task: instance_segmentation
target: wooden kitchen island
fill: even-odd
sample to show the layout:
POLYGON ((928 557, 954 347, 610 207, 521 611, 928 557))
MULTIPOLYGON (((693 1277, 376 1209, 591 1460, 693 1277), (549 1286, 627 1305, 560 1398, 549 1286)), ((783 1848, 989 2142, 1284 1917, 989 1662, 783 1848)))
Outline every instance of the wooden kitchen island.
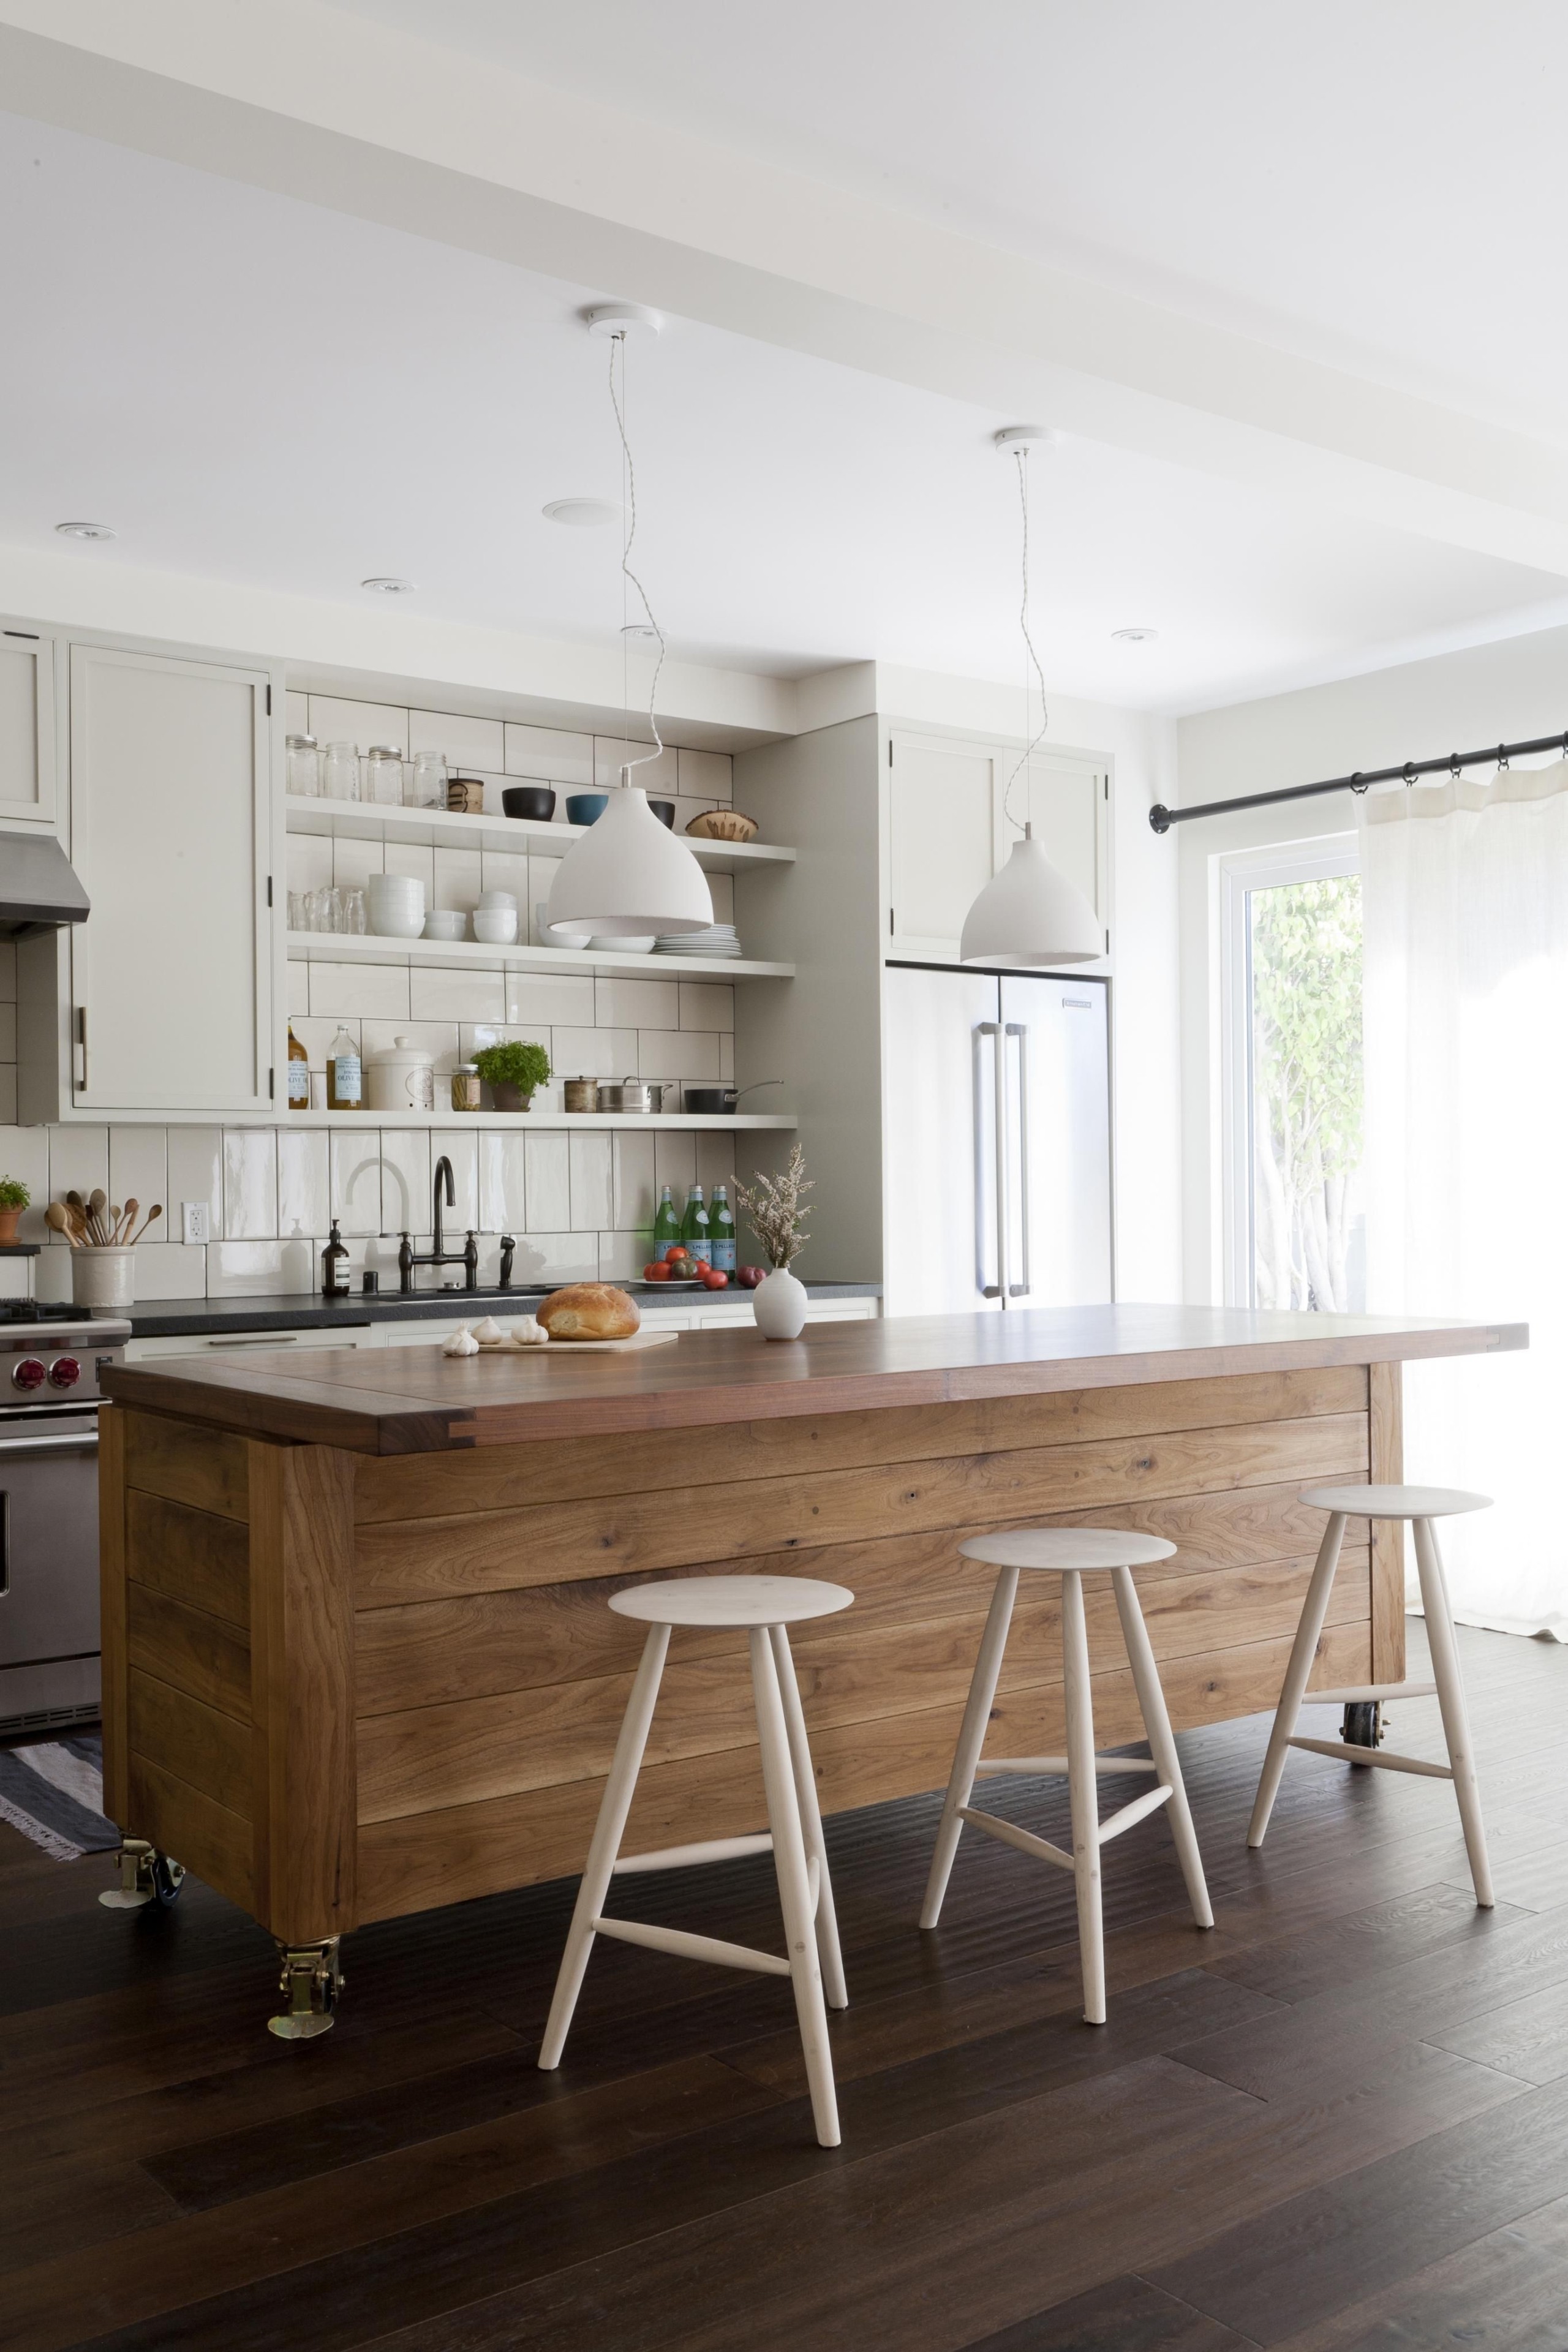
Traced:
MULTIPOLYGON (((1146 1306, 826 1325, 780 1345, 746 1328, 700 1331, 637 1354, 549 1349, 456 1360, 425 1348, 108 1370, 100 1444, 105 1811, 126 1837, 181 1861, 278 1937, 298 2019, 319 2029, 335 1994, 337 1938, 356 1926, 572 1873, 582 1867, 642 1634, 605 1603, 623 1584, 656 1575, 748 1570, 825 1578, 855 1591, 853 1610, 796 1631, 795 1651, 825 1813, 943 1786, 991 1591, 988 1573, 957 1556, 964 1537, 1033 1521, 1135 1527, 1171 1539, 1176 1555, 1137 1577, 1173 1722, 1181 1729, 1274 1705, 1323 1519, 1297 1500, 1303 1485, 1401 1477, 1400 1361, 1524 1347, 1524 1328, 1146 1306)), ((677 1632, 627 1838, 640 1851, 754 1831, 764 1819, 745 1643, 731 1635, 677 1632)), ((1403 1575, 1396 1530, 1347 1544, 1319 1661, 1322 1684, 1397 1680, 1404 1666, 1403 1575)), ((1019 1606, 994 1718, 1004 1753, 1043 1753, 1064 1744, 1057 1599, 1046 1591, 1019 1606)), ((1100 1747, 1142 1736, 1108 1580, 1091 1580, 1089 1633, 1100 1747)))

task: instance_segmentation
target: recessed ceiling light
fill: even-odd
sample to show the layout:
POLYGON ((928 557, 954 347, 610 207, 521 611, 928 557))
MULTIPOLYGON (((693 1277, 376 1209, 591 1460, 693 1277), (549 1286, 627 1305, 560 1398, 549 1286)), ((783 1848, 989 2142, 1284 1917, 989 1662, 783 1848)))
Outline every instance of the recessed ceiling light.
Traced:
POLYGON ((627 642, 658 642, 658 633, 649 624, 623 624, 620 633, 627 642))
POLYGON ((363 589, 382 595, 395 596, 412 593, 416 583, 405 578, 390 575, 375 575, 362 580, 361 584, 363 589))
POLYGON ((567 498, 546 503, 542 511, 546 518, 561 524, 580 527, 600 527, 620 522, 623 511, 618 505, 606 500, 592 498, 567 498))
POLYGON ((116 531, 109 526, 84 520, 72 520, 60 523, 54 527, 58 534, 87 541, 113 541, 117 536, 116 531))
POLYGON ((1121 643, 1140 644, 1157 640, 1159 632, 1152 626, 1135 625, 1117 629, 1111 632, 1112 641, 1121 643))

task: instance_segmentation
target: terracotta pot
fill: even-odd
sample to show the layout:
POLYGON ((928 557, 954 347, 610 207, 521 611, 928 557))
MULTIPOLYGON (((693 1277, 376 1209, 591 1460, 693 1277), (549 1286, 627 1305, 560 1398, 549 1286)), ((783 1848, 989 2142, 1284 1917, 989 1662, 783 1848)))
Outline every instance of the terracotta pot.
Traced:
POLYGON ((16 1244, 18 1237, 18 1224, 24 1211, 19 1208, 0 1208, 0 1245, 16 1244))
POLYGON ((805 1322, 808 1299, 805 1286, 785 1268, 770 1271, 753 1293, 753 1309, 757 1326, 766 1339, 783 1340, 798 1339, 805 1322))
POLYGON ((531 1094, 524 1094, 516 1084, 497 1080, 492 1087, 494 1108, 500 1113, 523 1113, 531 1110, 531 1094))

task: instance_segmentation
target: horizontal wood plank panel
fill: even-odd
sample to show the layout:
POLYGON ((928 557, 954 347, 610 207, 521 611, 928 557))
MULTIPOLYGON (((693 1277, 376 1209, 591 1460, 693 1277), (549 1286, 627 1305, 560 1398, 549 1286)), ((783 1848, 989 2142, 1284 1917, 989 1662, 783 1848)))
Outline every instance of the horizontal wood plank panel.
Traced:
POLYGON ((252 1903, 251 1832, 250 1823, 132 1748, 130 1759, 131 1799, 128 1833, 144 1838, 192 1871, 195 1876, 246 1910, 252 1903))
MULTIPOLYGON (((629 1671, 374 1717, 358 1726, 360 1820, 381 1820, 605 1772, 633 1685, 629 1671)), ((792 1643, 810 1732, 947 1706, 962 1706, 980 1645, 990 1587, 988 1579, 966 1615, 868 1626, 848 1614, 794 1628, 792 1643)), ((1289 1640, 1300 1615, 1311 1563, 1283 1569, 1165 1581, 1152 1590, 1146 1620, 1161 1666, 1200 1652, 1210 1658, 1269 1637, 1289 1640)), ((677 1629, 646 1749, 648 1766, 701 1753, 755 1747, 756 1735, 746 1648, 732 1632, 718 1639, 677 1629)), ((1060 1602, 1057 1579, 1025 1580, 998 1686, 1004 1694, 1061 1682, 1060 1602)), ((1097 1674, 1120 1668, 1126 1655, 1109 1578, 1095 1578, 1087 1586, 1090 1657, 1097 1674)), ((1368 1619, 1366 1557, 1336 1581, 1336 1624, 1368 1619)))
MULTIPOLYGON (((521 1589, 361 1612, 356 1618, 357 1704, 360 1718, 635 1671, 645 1634, 639 1624, 608 1609, 609 1599, 637 1580, 618 1577, 571 1584, 521 1589)), ((838 1581, 857 1595, 849 1623, 858 1633, 948 1618, 970 1621, 987 1604, 993 1573, 957 1554, 963 1529, 816 1551, 806 1565, 789 1553, 769 1563, 769 1571, 838 1581)), ((1310 1558, 1183 1573, 1178 1559, 1137 1571, 1145 1615, 1173 1649, 1266 1638, 1279 1630, 1272 1612, 1299 1608, 1310 1558)), ((1367 1548, 1345 1547, 1331 1604, 1335 1622, 1367 1613, 1367 1548)), ((681 1657, 721 1654, 736 1646, 732 1632, 683 1630, 678 1637, 681 1657)), ((1092 1581, 1089 1589, 1091 1611, 1100 1604, 1092 1581)), ((723 1564, 697 1573, 723 1573, 723 1564)))
POLYGON ((541 1505, 517 1511, 364 1527, 358 1535, 355 1598, 359 1607, 441 1594, 572 1580, 614 1570, 650 1573, 703 1561, 747 1559, 777 1549, 980 1522, 993 1522, 1218 1489, 1366 1475, 1368 1425, 1364 1413, 984 1454, 625 1497, 541 1505))
POLYGON ((130 1411, 125 1413, 125 1476, 129 1486, 231 1518, 245 1520, 247 1507, 247 1460, 244 1441, 215 1430, 143 1412, 130 1411))
POLYGON ((127 1645, 130 1666, 177 1688, 245 1724, 250 1720, 250 1656, 247 1638, 223 1620, 132 1582, 127 1587, 127 1645))
POLYGON ((126 1496, 126 1552, 129 1574, 139 1583, 219 1617, 245 1631, 249 1625, 249 1571, 248 1530, 243 1521, 132 1487, 126 1496))
MULTIPOLYGON (((583 1864, 604 1784, 598 1778, 364 1825, 360 1835, 361 1921, 406 1914, 576 1872, 583 1864)), ((959 1704, 812 1734, 823 1809, 832 1811, 941 1787, 946 1780, 962 1710, 959 1704)), ((747 1833, 763 1822, 762 1789, 754 1751, 685 1759, 647 1769, 639 1782, 623 1850, 647 1851, 700 1838, 747 1833)), ((1177 1729, 1273 1707, 1282 1682, 1290 1643, 1279 1640, 1229 1653, 1221 1664, 1187 1661, 1164 1677, 1168 1705, 1177 1729)), ((1002 1705, 988 1744, 993 1753, 1043 1752, 1062 1740, 1059 1686, 1045 1686, 1035 1698, 1002 1705)), ((1095 1679, 1096 1740, 1104 1748, 1139 1738, 1136 1704, 1125 1669, 1095 1679)), ((1312 1680, 1324 1686, 1366 1674, 1369 1644, 1364 1623, 1330 1629, 1312 1680)))
POLYGON ((480 1449, 472 1457, 439 1454, 362 1460, 356 1480, 355 1517, 363 1524, 527 1507, 549 1501, 624 1495, 971 1454, 1367 1411, 1368 1374, 1360 1365, 1242 1377, 847 1413, 791 1421, 745 1423, 687 1447, 673 1447, 667 1433, 653 1432, 480 1449))
POLYGON ((131 1746, 144 1758, 209 1797, 234 1815, 248 1821, 251 1810, 252 1733, 248 1726, 141 1670, 132 1669, 129 1683, 129 1716, 131 1746))

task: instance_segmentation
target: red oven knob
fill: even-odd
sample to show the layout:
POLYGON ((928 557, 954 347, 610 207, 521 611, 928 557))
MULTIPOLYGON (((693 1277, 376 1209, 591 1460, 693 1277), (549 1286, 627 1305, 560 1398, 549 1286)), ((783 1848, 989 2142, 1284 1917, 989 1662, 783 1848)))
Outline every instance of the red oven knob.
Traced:
POLYGON ((51 1385, 62 1390, 75 1387, 81 1376, 81 1364, 76 1357, 63 1356, 55 1360, 48 1368, 48 1379, 51 1385))
POLYGON ((15 1364, 12 1374, 13 1384, 18 1389, 26 1391, 35 1391, 45 1381, 46 1367, 40 1360, 35 1357, 24 1357, 15 1364))

